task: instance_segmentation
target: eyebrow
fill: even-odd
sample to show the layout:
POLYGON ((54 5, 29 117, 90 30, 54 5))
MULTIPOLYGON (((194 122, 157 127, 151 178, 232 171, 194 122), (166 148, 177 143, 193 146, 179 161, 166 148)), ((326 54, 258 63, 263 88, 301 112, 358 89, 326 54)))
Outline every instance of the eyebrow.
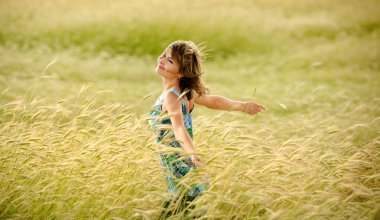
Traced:
POLYGON ((174 59, 171 57, 167 57, 168 59, 174 62, 174 59))
POLYGON ((166 52, 168 51, 165 51, 165 56, 170 59, 174 61, 174 59, 172 57, 168 56, 166 56, 166 52))

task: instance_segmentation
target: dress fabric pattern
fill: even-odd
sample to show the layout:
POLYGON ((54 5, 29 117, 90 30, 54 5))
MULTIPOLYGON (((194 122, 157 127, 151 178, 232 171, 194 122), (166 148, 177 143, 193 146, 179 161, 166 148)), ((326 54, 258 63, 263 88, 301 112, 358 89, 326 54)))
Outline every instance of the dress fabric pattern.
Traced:
MULTIPOLYGON (((161 144, 176 148, 182 148, 181 144, 175 139, 173 131, 168 125, 171 125, 170 117, 162 113, 162 105, 167 94, 171 92, 180 97, 185 128, 192 140, 193 139, 192 124, 192 113, 187 113, 186 108, 186 102, 176 88, 159 96, 154 105, 154 109, 151 110, 149 123, 151 128, 156 133, 156 141, 161 144)), ((180 179, 190 172, 191 169, 197 169, 190 156, 181 155, 180 153, 176 152, 174 153, 160 153, 160 163, 163 172, 164 178, 168 188, 168 192, 173 195, 177 195, 183 192, 184 186, 179 183, 180 179)), ((210 186, 206 179, 202 184, 192 184, 191 189, 186 192, 190 196, 196 196, 200 194, 210 186)))

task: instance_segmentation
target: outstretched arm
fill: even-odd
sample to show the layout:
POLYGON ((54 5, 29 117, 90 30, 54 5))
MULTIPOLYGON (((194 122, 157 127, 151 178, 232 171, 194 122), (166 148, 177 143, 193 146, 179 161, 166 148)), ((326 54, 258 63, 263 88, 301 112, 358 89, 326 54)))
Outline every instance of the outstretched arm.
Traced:
POLYGON ((233 111, 238 111, 245 112, 252 115, 257 113, 263 110, 265 110, 265 107, 253 102, 245 102, 233 100, 227 98, 222 96, 207 94, 200 96, 197 93, 194 100, 196 103, 212 109, 222 110, 233 111))

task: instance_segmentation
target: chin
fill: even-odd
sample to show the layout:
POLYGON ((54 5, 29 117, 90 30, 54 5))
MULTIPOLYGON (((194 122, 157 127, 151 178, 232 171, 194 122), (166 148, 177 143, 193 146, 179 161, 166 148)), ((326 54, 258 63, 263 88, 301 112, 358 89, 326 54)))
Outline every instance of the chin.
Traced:
POLYGON ((159 68, 159 66, 157 66, 155 70, 155 72, 161 75, 163 75, 164 71, 163 69, 159 68))

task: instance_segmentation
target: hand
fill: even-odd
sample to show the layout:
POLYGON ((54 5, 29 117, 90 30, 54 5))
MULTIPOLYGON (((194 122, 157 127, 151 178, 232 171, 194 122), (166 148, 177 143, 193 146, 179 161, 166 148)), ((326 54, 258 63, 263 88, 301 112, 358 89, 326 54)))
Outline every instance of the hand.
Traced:
POLYGON ((198 167, 203 165, 203 164, 198 155, 192 155, 191 158, 195 167, 198 167))
POLYGON ((253 102, 245 102, 244 105, 244 112, 248 113, 249 114, 253 115, 261 111, 265 110, 265 107, 253 102))

